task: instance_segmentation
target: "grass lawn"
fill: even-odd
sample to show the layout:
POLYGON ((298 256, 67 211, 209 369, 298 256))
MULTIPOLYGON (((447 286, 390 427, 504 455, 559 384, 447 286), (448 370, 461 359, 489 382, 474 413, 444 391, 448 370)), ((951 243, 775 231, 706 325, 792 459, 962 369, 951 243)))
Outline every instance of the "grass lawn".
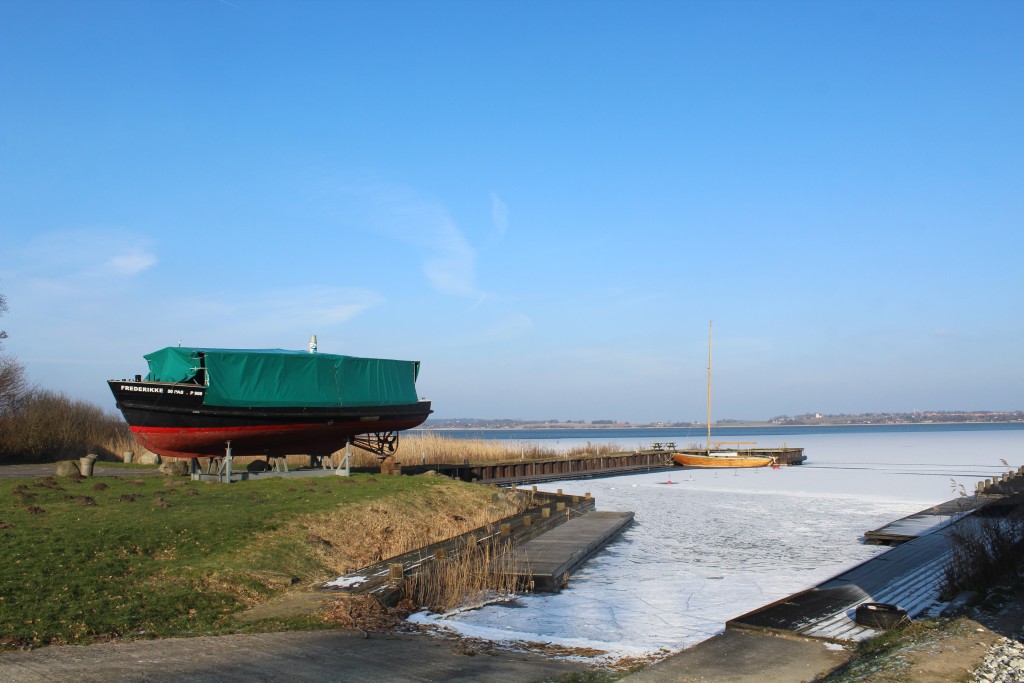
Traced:
MULTIPOLYGON (((443 497, 444 488, 469 486, 441 478, 356 476, 352 478, 276 479, 229 484, 209 484, 154 476, 138 477, 127 470, 123 476, 74 480, 49 478, 0 480, 0 647, 83 642, 119 637, 154 637, 207 634, 286 627, 315 627, 320 621, 310 618, 290 623, 243 623, 233 615, 285 589, 293 576, 306 586, 327 576, 327 567, 300 526, 303 519, 323 519, 349 506, 443 497)), ((481 501, 491 495, 479 486, 481 501)))

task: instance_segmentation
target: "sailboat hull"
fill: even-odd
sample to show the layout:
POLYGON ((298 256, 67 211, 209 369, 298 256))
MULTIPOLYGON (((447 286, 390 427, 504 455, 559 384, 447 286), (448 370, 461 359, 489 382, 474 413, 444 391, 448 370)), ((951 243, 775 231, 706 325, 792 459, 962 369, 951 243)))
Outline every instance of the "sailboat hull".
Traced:
POLYGON ((775 464, 775 459, 771 457, 746 455, 737 452, 707 453, 698 454, 694 453, 677 453, 672 454, 674 461, 683 467, 698 468, 746 468, 765 467, 775 464))

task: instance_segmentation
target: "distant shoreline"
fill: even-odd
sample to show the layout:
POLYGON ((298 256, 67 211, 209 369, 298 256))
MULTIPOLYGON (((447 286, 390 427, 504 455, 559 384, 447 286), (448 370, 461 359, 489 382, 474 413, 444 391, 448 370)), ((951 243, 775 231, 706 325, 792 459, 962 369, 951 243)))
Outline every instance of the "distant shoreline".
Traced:
MULTIPOLYGON (((415 431, 543 431, 547 430, 606 431, 641 430, 654 430, 707 429, 707 425, 702 423, 694 424, 662 425, 656 424, 608 424, 596 425, 577 423, 546 424, 542 423, 526 423, 514 425, 475 426, 452 425, 448 426, 418 426, 415 431)), ((1024 420, 976 420, 971 421, 868 422, 824 423, 811 424, 803 423, 786 423, 740 422, 712 423, 712 429, 733 428, 782 429, 795 428, 841 428, 862 426, 885 427, 902 427, 910 425, 928 426, 941 425, 1024 425, 1024 420)))

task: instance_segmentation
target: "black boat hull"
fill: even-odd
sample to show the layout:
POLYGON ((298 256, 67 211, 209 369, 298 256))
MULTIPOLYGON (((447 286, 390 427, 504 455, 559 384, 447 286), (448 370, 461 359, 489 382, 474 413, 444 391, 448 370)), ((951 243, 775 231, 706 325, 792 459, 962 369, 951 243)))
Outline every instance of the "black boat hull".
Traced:
POLYGON ((120 409, 137 441, 144 447, 163 456, 184 458, 224 456, 229 441, 233 455, 258 455, 281 456, 291 454, 330 455, 359 435, 395 432, 419 426, 431 413, 429 401, 397 406, 364 406, 348 408, 266 407, 221 407, 204 405, 205 387, 200 385, 118 380, 108 382, 120 409))

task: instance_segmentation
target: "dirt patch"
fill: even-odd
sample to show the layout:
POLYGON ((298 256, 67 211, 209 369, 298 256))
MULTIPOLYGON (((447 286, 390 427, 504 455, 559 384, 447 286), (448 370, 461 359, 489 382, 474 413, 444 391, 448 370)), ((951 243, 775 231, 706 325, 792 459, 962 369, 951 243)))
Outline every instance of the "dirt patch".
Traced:
POLYGON ((973 671, 981 666, 988 650, 1004 636, 1019 640, 1024 622, 1024 590, 1005 594, 996 602, 972 609, 968 615, 954 619, 918 622, 904 630, 886 635, 861 647, 861 653, 845 666, 820 680, 829 683, 853 683, 863 681, 882 683, 950 683, 974 681, 973 671))
POLYGON ((910 646, 892 658, 887 665, 881 668, 871 680, 884 681, 896 681, 917 683, 973 681, 971 671, 980 665, 988 650, 1000 637, 974 620, 960 619, 946 626, 931 637, 910 646))
POLYGON ((291 591, 277 596, 266 602, 253 607, 237 615, 240 620, 253 622, 268 619, 286 619, 294 617, 313 614, 326 608, 335 598, 334 594, 323 591, 291 591))

